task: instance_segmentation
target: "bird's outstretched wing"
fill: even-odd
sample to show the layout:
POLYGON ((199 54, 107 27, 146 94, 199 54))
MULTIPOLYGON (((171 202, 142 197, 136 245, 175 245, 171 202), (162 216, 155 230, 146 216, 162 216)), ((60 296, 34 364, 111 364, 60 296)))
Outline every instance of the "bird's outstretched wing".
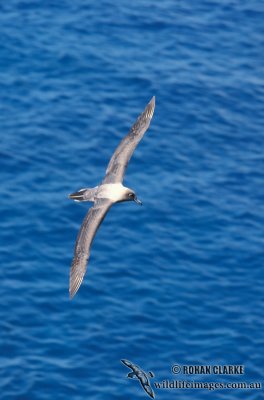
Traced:
POLYGON ((154 113, 155 103, 155 97, 153 97, 143 112, 138 118, 132 127, 129 132, 123 139, 118 146, 113 155, 109 163, 106 171, 106 175, 102 183, 115 183, 122 182, 124 177, 125 172, 129 161, 136 147, 142 138, 149 126, 154 113))
POLYGON ((141 371, 141 369, 139 367, 128 360, 124 359, 121 359, 121 362, 128 367, 132 369, 133 372, 137 373, 141 371))
POLYGON ((70 298, 72 299, 77 292, 83 280, 86 271, 88 259, 90 255, 90 249, 95 235, 106 214, 110 208, 113 203, 106 199, 101 199, 96 201, 94 205, 89 210, 83 221, 83 222, 79 231, 75 246, 74 257, 71 265, 70 276, 70 284, 69 288, 70 298))
POLYGON ((148 379, 145 381, 144 382, 141 378, 140 381, 142 387, 150 397, 154 399, 155 397, 154 393, 150 385, 150 383, 148 379))

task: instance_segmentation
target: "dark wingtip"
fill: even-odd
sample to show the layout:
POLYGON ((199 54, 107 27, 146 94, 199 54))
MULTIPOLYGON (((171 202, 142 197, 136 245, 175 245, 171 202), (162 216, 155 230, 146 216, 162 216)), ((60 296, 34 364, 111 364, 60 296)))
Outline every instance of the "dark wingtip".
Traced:
POLYGON ((76 293, 76 291, 73 291, 71 287, 69 289, 69 296, 70 300, 74 300, 73 299, 76 293))
POLYGON ((154 110, 155 107, 156 97, 154 96, 153 96, 150 101, 149 104, 154 110))
POLYGON ((74 258, 71 268, 70 272, 69 291, 69 296, 71 301, 78 291, 83 281, 84 273, 83 275, 78 273, 79 262, 78 258, 74 258))
POLYGON ((69 290, 69 296, 70 300, 73 300, 75 293, 71 293, 69 290))
POLYGON ((70 281, 69 294, 70 300, 72 300, 78 291, 82 283, 83 279, 83 277, 81 278, 78 277, 78 275, 76 276, 72 276, 70 277, 70 281))
POLYGON ((151 119, 153 117, 155 106, 155 97, 154 95, 146 107, 145 111, 147 118, 151 119))

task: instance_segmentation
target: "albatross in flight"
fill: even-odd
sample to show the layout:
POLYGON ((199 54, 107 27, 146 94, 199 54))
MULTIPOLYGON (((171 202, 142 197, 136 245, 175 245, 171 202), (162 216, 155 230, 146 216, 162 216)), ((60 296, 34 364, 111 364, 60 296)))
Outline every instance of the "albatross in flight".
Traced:
POLYGON ((74 297, 81 285, 85 274, 90 253, 91 246, 96 233, 99 227, 111 206, 115 203, 126 201, 134 201, 138 204, 143 205, 137 197, 135 193, 132 189, 126 187, 122 184, 125 172, 129 161, 136 147, 142 138, 149 126, 154 113, 155 103, 155 97, 153 97, 143 112, 138 118, 130 130, 117 147, 108 165, 104 179, 100 184, 94 188, 85 188, 73 193, 69 195, 69 198, 78 201, 89 201, 94 203, 85 217, 79 231, 75 246, 73 261, 71 265, 69 291, 71 300, 74 297))
POLYGON ((128 373, 127 377, 130 378, 136 378, 139 380, 142 387, 150 397, 154 399, 155 397, 154 393, 151 387, 149 377, 153 379, 154 375, 153 372, 145 373, 141 368, 134 364, 130 361, 122 358, 121 362, 132 370, 132 372, 128 373))

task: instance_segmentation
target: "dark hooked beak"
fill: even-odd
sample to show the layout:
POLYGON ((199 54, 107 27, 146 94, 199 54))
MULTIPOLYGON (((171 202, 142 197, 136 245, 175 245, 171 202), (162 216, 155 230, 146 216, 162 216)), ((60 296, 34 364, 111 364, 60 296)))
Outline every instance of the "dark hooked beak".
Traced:
POLYGON ((134 200, 137 204, 142 206, 143 203, 142 203, 135 195, 134 200))

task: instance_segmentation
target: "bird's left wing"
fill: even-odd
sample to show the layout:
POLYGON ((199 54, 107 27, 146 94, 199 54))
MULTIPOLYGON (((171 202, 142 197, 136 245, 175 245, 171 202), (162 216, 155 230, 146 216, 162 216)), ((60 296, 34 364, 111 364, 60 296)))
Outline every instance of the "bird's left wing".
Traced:
POLYGON ((74 257, 71 265, 70 276, 70 284, 69 288, 70 298, 72 299, 77 292, 82 282, 87 268, 87 264, 90 253, 90 249, 97 230, 102 222, 106 214, 110 208, 113 203, 106 199, 101 199, 96 201, 93 207, 90 208, 87 214, 84 219, 80 229, 78 235, 75 246, 74 257))
POLYGON ((129 161, 136 147, 144 135, 149 126, 154 113, 155 105, 155 97, 153 97, 144 110, 133 125, 128 134, 125 136, 116 149, 108 165, 105 178, 104 177, 103 183, 115 183, 122 182, 124 177, 125 172, 129 161))

